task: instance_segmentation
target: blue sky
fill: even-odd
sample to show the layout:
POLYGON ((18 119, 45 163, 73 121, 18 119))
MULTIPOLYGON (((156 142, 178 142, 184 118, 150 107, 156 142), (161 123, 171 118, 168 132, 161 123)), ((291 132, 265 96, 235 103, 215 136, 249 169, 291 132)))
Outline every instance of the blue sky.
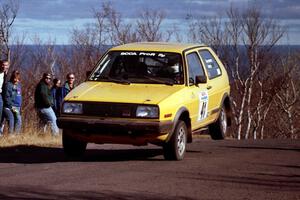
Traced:
MULTIPOLYGON (((84 26, 84 24, 93 22, 93 9, 100 10, 103 0, 19 0, 20 4, 20 8, 15 22, 13 31, 14 35, 21 35, 25 34, 26 38, 26 43, 32 43, 32 39, 37 35, 45 42, 50 38, 58 44, 69 44, 70 32, 74 28, 79 28, 84 26)), ((232 4, 240 9, 244 9, 248 7, 250 0, 110 0, 116 10, 120 12, 124 18, 135 18, 141 9, 145 8, 163 10, 166 14, 166 22, 171 21, 179 24, 184 21, 185 17, 189 14, 200 17, 205 16, 225 15, 226 11, 232 4)), ((267 16, 271 16, 276 19, 282 24, 287 27, 288 37, 286 37, 280 42, 286 44, 300 44, 300 0, 256 0, 255 3, 259 5, 263 12, 267 16)))

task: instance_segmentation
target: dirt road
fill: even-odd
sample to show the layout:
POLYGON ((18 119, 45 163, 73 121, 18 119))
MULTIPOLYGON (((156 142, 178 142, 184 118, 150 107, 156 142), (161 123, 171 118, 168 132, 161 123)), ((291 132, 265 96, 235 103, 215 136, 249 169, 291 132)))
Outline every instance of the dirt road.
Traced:
POLYGON ((283 140, 243 141, 228 140, 224 141, 214 141, 206 139, 198 139, 189 145, 185 159, 181 161, 164 161, 161 149, 155 146, 140 147, 113 145, 89 145, 85 157, 79 161, 65 159, 62 148, 46 148, 21 146, 17 147, 0 149, 0 199, 116 199, 120 200, 143 199, 163 199, 167 200, 180 199, 283 199, 300 199, 300 141, 283 140))

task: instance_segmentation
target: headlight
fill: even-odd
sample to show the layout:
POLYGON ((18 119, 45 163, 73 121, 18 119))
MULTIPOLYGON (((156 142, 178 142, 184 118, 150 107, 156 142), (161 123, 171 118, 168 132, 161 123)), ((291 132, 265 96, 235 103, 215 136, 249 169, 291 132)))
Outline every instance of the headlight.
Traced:
POLYGON ((159 112, 159 111, 158 107, 152 106, 138 106, 136 112, 136 117, 149 118, 158 118, 159 112))
POLYGON ((75 103, 65 102, 63 105, 63 107, 62 112, 68 114, 82 114, 83 112, 83 108, 82 103, 75 103))

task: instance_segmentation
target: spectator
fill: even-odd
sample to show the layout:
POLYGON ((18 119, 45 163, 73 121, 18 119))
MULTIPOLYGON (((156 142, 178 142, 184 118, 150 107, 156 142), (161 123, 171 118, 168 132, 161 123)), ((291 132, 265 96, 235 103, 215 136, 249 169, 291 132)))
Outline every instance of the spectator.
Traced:
POLYGON ((21 111, 22 97, 20 79, 20 72, 15 70, 12 73, 10 80, 5 84, 3 96, 4 104, 4 108, 3 112, 5 117, 9 123, 9 134, 13 134, 14 133, 19 134, 21 129, 21 111))
POLYGON ((9 61, 5 60, 1 60, 3 61, 0 61, 0 120, 1 124, 0 131, 0 136, 2 136, 3 132, 3 117, 2 112, 3 114, 3 101, 2 92, 4 88, 5 83, 7 74, 9 67, 10 66, 9 61))
POLYGON ((52 133, 54 136, 58 136, 59 132, 59 130, 56 123, 56 116, 52 108, 53 104, 53 100, 51 94, 50 89, 51 75, 48 73, 44 73, 42 78, 38 84, 35 91, 35 106, 42 123, 45 125, 45 124, 50 123, 52 133))
POLYGON ((54 80, 53 78, 53 84, 51 88, 51 95, 53 100, 53 104, 52 108, 56 115, 57 117, 59 113, 58 107, 60 107, 56 104, 58 103, 57 98, 57 94, 60 87, 61 81, 59 79, 55 78, 54 80))
POLYGON ((68 73, 66 77, 67 80, 66 81, 62 87, 58 90, 57 97, 57 101, 58 109, 59 111, 62 104, 64 98, 73 88, 74 90, 75 84, 74 86, 75 76, 73 73, 68 73))

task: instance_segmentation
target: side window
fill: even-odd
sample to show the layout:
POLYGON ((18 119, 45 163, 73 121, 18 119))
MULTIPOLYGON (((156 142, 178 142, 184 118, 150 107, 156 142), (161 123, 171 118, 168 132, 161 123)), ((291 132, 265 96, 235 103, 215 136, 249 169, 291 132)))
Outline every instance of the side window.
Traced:
POLYGON ((205 64, 205 66, 207 70, 209 79, 212 79, 221 75, 221 71, 220 68, 218 64, 214 58, 209 51, 205 50, 204 50, 199 51, 199 52, 205 64))
POLYGON ((204 75, 204 73, 202 65, 199 57, 197 53, 195 52, 194 52, 187 55, 187 59, 189 74, 189 81, 193 83, 195 83, 195 77, 200 75, 204 75))

